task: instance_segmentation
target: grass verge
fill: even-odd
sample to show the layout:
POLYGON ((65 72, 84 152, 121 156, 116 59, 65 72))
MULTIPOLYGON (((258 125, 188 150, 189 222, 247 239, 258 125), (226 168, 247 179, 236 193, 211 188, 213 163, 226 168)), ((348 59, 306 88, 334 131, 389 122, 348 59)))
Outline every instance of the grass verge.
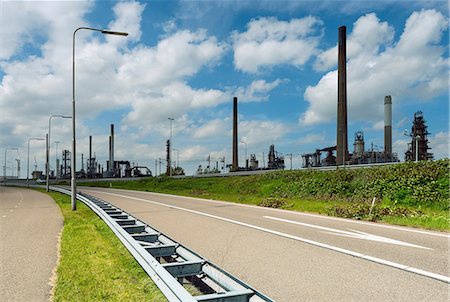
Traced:
POLYGON ((64 227, 61 240, 60 262, 57 269, 57 279, 54 294, 54 301, 167 301, 150 278, 135 260, 105 223, 93 212, 80 201, 77 205, 77 211, 71 211, 70 197, 59 193, 49 192, 50 196, 55 200, 60 207, 64 218, 64 227))
POLYGON ((431 162, 405 163, 397 165, 358 169, 339 169, 335 171, 319 171, 315 170, 270 172, 262 175, 209 178, 190 178, 182 179, 160 178, 151 178, 138 181, 128 181, 83 183, 79 185, 106 187, 164 193, 212 199, 298 211, 309 212, 362 220, 377 221, 392 224, 442 231, 450 231, 449 196, 449 159, 431 162), (371 200, 376 197, 375 207, 371 210, 371 200))

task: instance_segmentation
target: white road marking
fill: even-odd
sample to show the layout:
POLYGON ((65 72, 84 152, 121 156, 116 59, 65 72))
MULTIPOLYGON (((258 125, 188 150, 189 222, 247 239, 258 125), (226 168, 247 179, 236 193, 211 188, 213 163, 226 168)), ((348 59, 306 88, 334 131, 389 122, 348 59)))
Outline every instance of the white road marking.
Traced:
MULTIPOLYGON (((258 206, 245 204, 207 199, 176 195, 170 194, 151 192, 137 191, 121 189, 113 189, 116 191, 140 193, 147 195, 151 195, 166 196, 172 197, 180 199, 188 199, 205 202, 205 201, 214 203, 232 205, 242 207, 248 207, 266 211, 271 211, 280 212, 286 214, 290 214, 318 218, 322 219, 339 221, 349 223, 360 224, 369 226, 374 227, 390 229, 421 234, 442 237, 450 238, 450 234, 446 233, 442 233, 426 231, 409 228, 395 226, 385 225, 381 223, 375 223, 355 220, 337 217, 327 216, 322 215, 318 214, 299 212, 280 209, 270 208, 266 208, 258 206)), ((93 191, 91 187, 91 191, 96 192, 106 192, 102 190, 94 190, 93 191)))
POLYGON ((295 240, 334 251, 370 261, 376 263, 381 264, 402 270, 431 278, 448 283, 450 283, 450 277, 434 273, 411 267, 379 258, 363 254, 349 250, 337 247, 300 237, 265 228, 230 219, 210 214, 163 203, 129 196, 101 191, 100 193, 124 198, 154 204, 161 206, 179 210, 204 216, 251 228, 271 234, 295 240))
POLYGON ((265 218, 274 220, 303 226, 328 231, 324 233, 326 233, 340 236, 344 236, 359 239, 373 241, 398 245, 419 248, 423 249, 432 250, 431 248, 421 246, 393 239, 375 235, 355 230, 351 230, 351 232, 337 229, 331 228, 310 224, 280 218, 269 216, 262 216, 265 218))

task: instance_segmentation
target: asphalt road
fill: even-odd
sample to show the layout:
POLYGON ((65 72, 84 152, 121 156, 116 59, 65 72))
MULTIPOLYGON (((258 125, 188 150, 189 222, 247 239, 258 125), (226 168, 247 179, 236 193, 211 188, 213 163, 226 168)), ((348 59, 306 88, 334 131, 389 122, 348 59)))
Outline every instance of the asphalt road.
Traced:
POLYGON ((0 186, 0 301, 49 301, 51 288, 49 282, 57 262, 57 251, 58 235, 63 226, 63 219, 59 208, 49 196, 32 190, 0 186))
POLYGON ((96 196, 113 204, 197 252, 206 258, 278 301, 449 301, 449 234, 330 217, 192 198, 143 192, 95 188, 80 188, 81 191, 96 196))

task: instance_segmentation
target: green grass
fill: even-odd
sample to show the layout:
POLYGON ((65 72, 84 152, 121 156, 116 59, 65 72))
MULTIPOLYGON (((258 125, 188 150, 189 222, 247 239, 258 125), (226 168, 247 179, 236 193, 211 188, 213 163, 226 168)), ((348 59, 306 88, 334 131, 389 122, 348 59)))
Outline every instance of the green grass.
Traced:
POLYGON ((446 231, 450 231, 449 196, 449 159, 430 162, 404 163, 397 165, 358 169, 340 169, 333 171, 306 170, 270 172, 262 175, 208 178, 189 178, 183 179, 151 178, 138 181, 81 183, 79 185, 105 187, 165 193, 241 203, 274 207, 297 211, 310 212, 357 219, 368 220, 428 229, 446 231), (370 216, 369 208, 374 196, 378 200, 370 216))
POLYGON ((57 269, 57 278, 54 301, 167 301, 150 278, 135 260, 105 223, 93 212, 81 202, 77 202, 77 211, 71 211, 70 202, 70 197, 59 193, 50 192, 50 194, 60 207, 64 218, 64 227, 61 240, 61 247, 60 262, 57 269))

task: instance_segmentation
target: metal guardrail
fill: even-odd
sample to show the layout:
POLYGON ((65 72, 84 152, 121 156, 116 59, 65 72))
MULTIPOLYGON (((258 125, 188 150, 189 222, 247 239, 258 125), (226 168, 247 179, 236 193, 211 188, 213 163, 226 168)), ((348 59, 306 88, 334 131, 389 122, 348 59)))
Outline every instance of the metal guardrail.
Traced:
MULTIPOLYGON (((138 219, 107 202, 95 197, 79 193, 76 197, 94 211, 105 222, 138 262, 159 288, 169 301, 187 302, 191 301, 232 302, 249 302, 274 301, 266 296, 189 249, 180 244, 138 219), (185 286, 196 289, 197 295, 190 294, 185 286)), ((49 189, 66 194, 70 194, 69 190, 53 186, 49 189)))

